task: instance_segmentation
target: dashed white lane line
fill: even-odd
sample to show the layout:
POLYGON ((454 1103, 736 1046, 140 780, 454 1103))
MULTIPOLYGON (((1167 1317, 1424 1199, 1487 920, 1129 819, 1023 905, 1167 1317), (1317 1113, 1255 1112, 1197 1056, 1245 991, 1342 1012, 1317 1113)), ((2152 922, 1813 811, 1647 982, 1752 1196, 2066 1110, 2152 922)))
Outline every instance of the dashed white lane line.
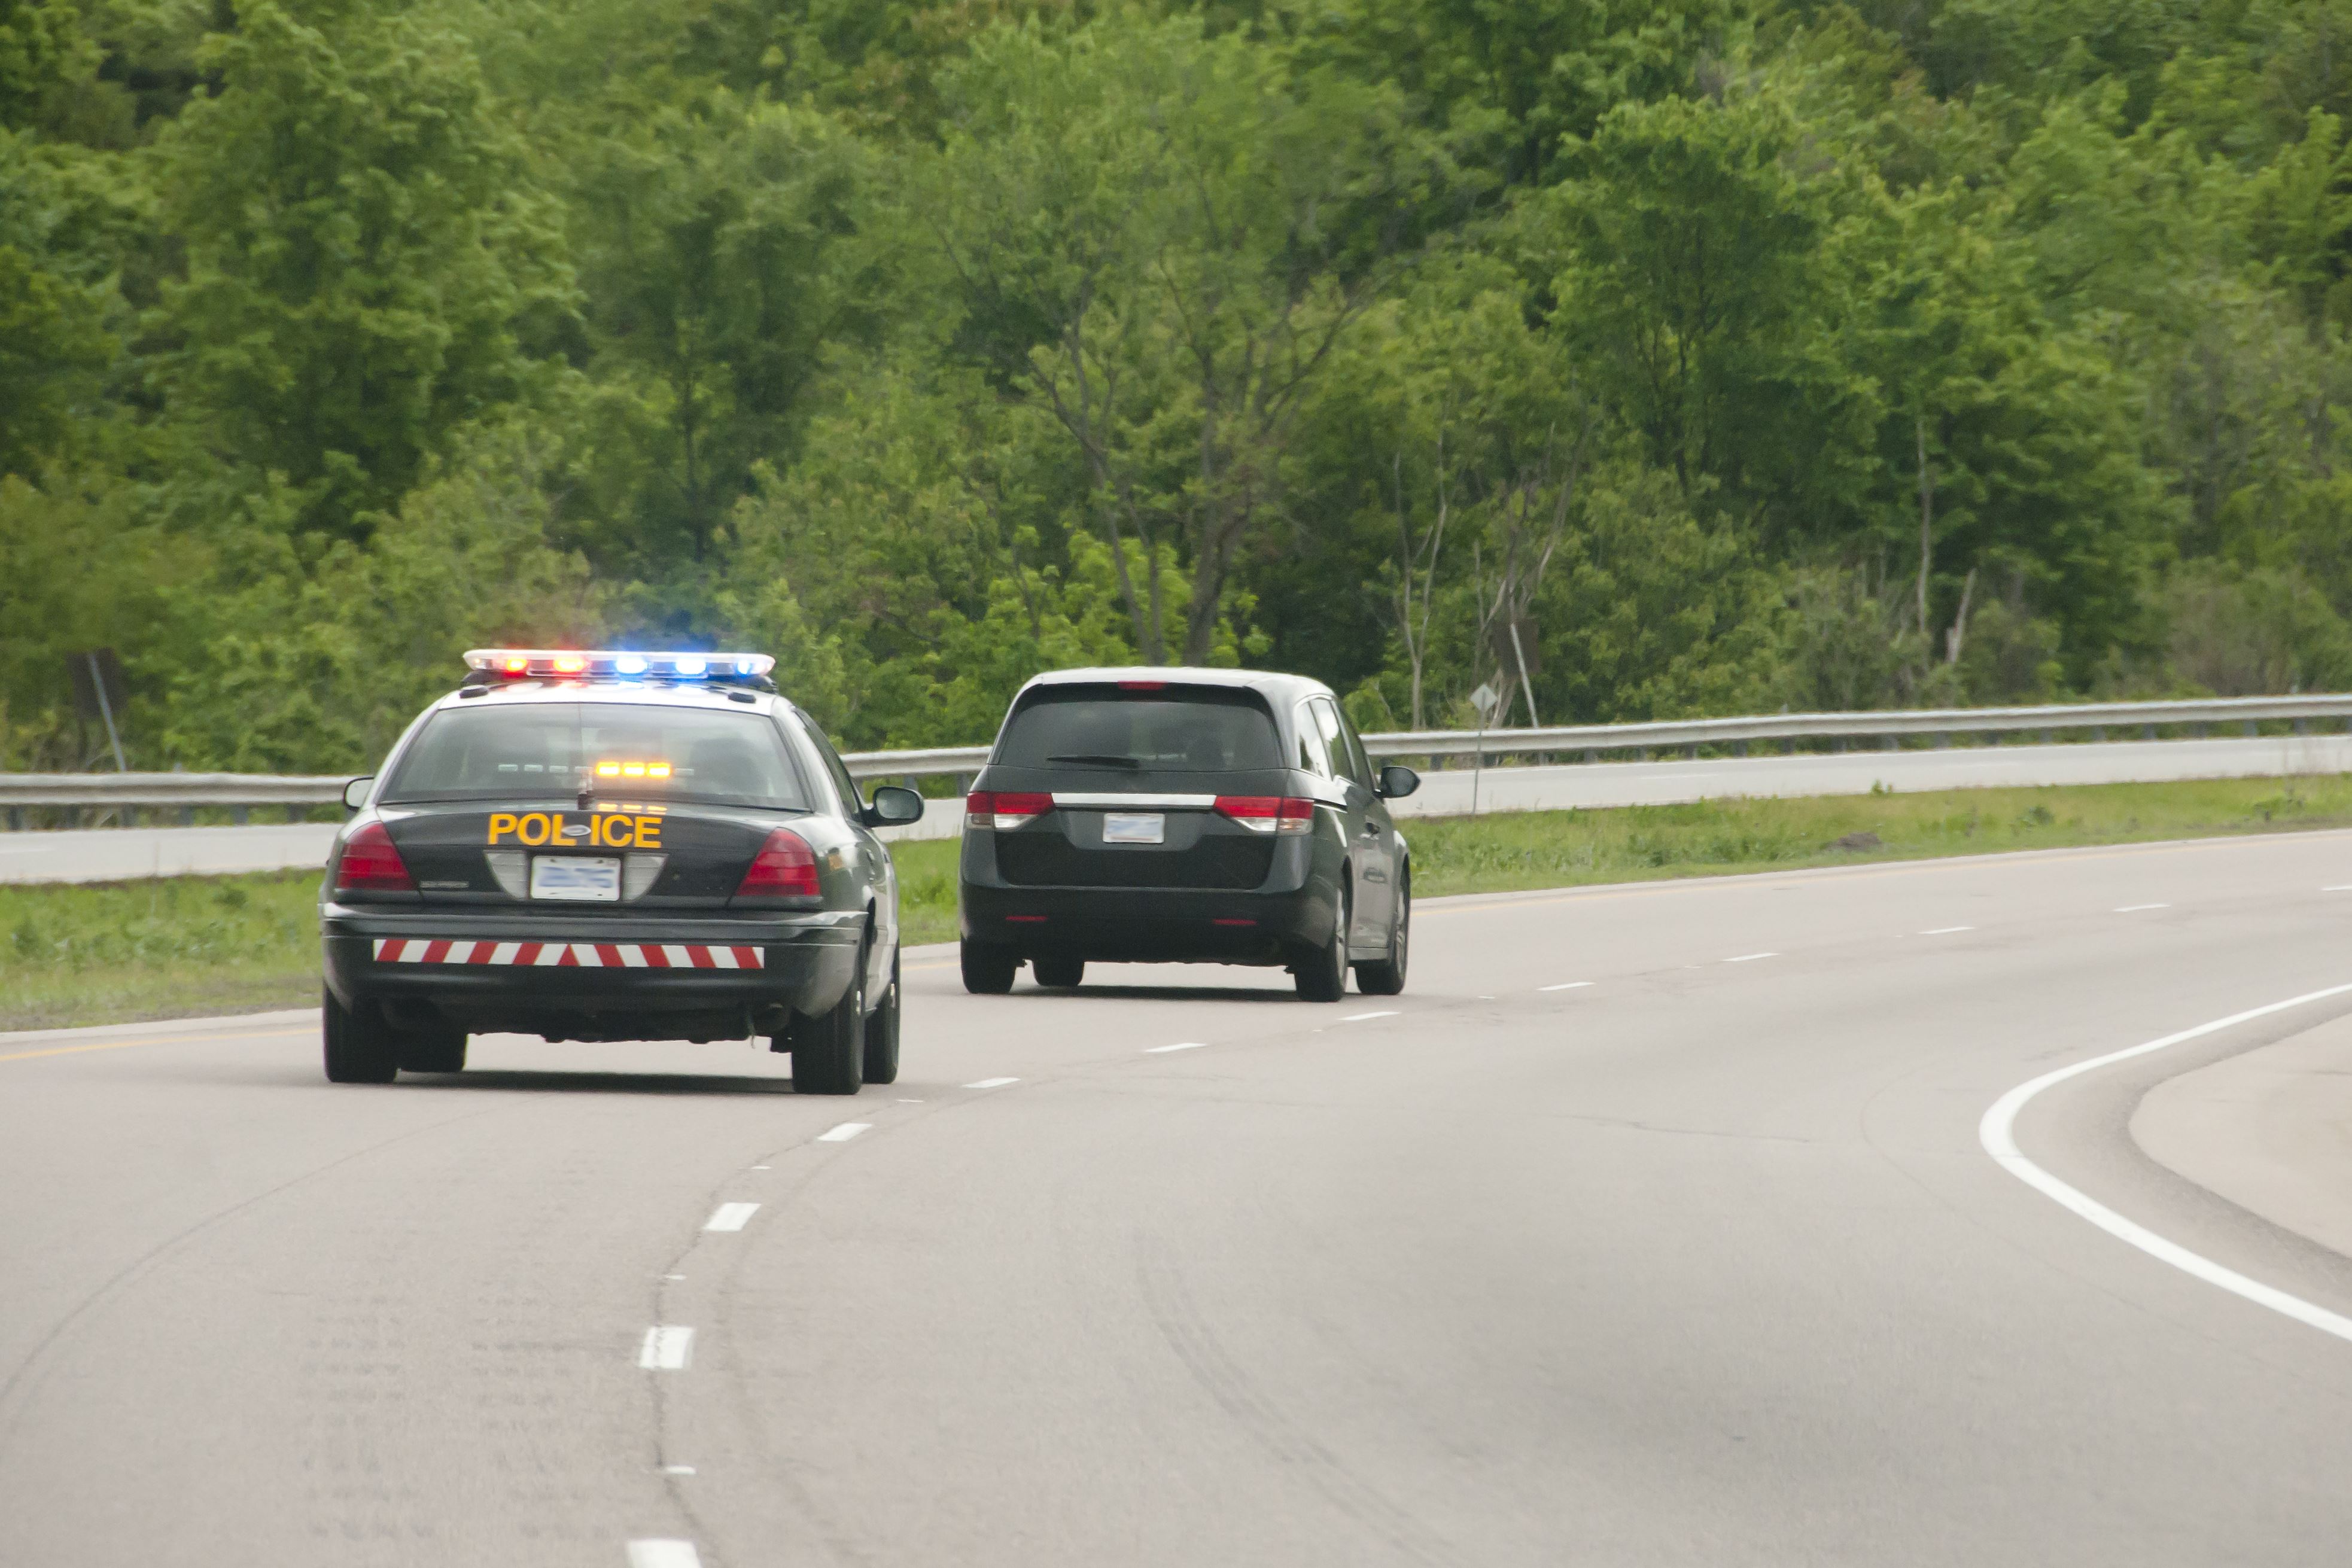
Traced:
POLYGON ((2115 1063, 2156 1052, 2256 1019, 2352 992, 2350 984, 2335 986, 2246 1010, 2130 1048, 2105 1054, 2041 1075, 2011 1090, 1987 1110, 1979 1123, 1979 1142, 1994 1160, 2019 1179, 2067 1209, 2130 1245, 2196 1278, 2338 1338, 2352 1342, 2352 1320, 2226 1268, 2133 1222, 2043 1170, 2021 1154, 2013 1134, 2016 1118, 2043 1089, 2115 1063))
POLYGON ((2336 884, 2323 887, 2321 891, 2325 893, 2352 892, 2352 884, 2336 884))
POLYGON ((1954 925, 1945 927, 1926 929, 1916 934, 1920 935, 1930 936, 1955 934, 1974 931, 1974 927, 1970 925, 1954 925))
POLYGON ((714 1211, 702 1229, 709 1232, 723 1232, 740 1231, 761 1206, 755 1202, 729 1202, 721 1205, 714 1211))
POLYGON ((870 1123, 850 1122, 839 1124, 818 1135, 815 1141, 838 1143, 849 1141, 872 1127, 870 1123))
POLYGON ((1541 987, 1538 989, 1542 992, 1553 992, 1589 988, 1595 982, 1579 980, 1541 987))
POLYGON ((1759 952, 1726 958, 1723 963, 1744 963, 1780 956, 1776 952, 1759 952))
POLYGON ((2117 907, 2112 912, 2120 914, 2142 912, 2169 908, 2169 904, 2158 903, 2148 903, 2117 907))
POLYGON ((1164 1053, 1205 1048, 1207 1042, 1180 1042, 1143 1049, 1143 1053, 1150 1054, 1164 1053))
POLYGON ((693 1476, 697 1474, 696 1467, 682 1465, 669 1465, 663 1468, 663 1473, 675 1476, 693 1476))
POLYGON ((770 1165, 758 1165, 749 1168, 754 1171, 767 1171, 772 1168, 770 1165))
POLYGON ((967 1089, 990 1089, 1006 1086, 1018 1082, 1019 1079, 1015 1077, 995 1077, 982 1080, 962 1085, 967 1089))
POLYGON ((1382 1009, 1345 1016, 1340 1021, 1362 1021, 1388 1017, 1400 1016, 1400 1009, 1382 1009))
POLYGON ((691 1327, 676 1325, 658 1325, 646 1331, 642 1343, 638 1365, 644 1370, 685 1370, 689 1364, 695 1331, 691 1327))
POLYGON ((700 1560, 693 1543, 685 1540, 634 1540, 627 1543, 627 1568, 700 1568, 700 1560))

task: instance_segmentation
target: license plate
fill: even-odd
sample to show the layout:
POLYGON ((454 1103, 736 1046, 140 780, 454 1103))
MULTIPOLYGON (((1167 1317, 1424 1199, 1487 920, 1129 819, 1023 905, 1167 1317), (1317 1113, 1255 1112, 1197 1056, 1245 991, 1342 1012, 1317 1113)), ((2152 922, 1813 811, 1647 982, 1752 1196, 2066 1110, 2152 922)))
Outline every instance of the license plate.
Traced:
POLYGON ((1105 815, 1103 835, 1105 843, 1126 844, 1161 844, 1164 841, 1164 816, 1160 813, 1114 813, 1105 815))
POLYGON ((530 881, 530 894, 533 899, 597 902, 617 902, 620 894, 621 861, 617 858, 570 856, 540 856, 533 859, 530 881))

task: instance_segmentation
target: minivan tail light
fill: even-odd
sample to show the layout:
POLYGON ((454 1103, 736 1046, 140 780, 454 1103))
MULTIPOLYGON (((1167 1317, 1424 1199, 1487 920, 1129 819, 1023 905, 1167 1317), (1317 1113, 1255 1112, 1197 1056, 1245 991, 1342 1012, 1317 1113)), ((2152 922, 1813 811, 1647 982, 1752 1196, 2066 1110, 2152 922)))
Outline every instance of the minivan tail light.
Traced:
POLYGON ((398 850, 383 822, 374 821, 362 827, 348 839, 339 858, 334 884, 337 891, 383 891, 415 892, 415 886, 398 850))
POLYGON ((966 828, 1012 831, 1052 810, 1054 802, 1051 793, 973 790, 965 798, 966 828))
POLYGON ((1313 799, 1299 797, 1248 797, 1219 796, 1213 804, 1216 811, 1253 831, 1290 835, 1310 832, 1315 804, 1313 799))
POLYGON ((771 834, 745 873, 735 894, 739 897, 819 896, 821 892, 815 856, 806 841, 790 830, 777 827, 771 834))

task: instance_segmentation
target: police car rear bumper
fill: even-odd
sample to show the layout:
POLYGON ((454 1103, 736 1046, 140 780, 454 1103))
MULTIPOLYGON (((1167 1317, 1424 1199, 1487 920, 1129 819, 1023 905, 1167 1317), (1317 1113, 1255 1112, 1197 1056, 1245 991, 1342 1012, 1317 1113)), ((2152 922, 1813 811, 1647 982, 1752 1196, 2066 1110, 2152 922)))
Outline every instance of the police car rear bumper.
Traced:
POLYGON ((836 1005, 854 979, 865 918, 862 911, 832 911, 723 919, 551 918, 544 914, 389 913, 329 904, 320 915, 325 985, 345 1007, 381 1006, 396 1022, 451 1024, 472 1032, 514 1031, 574 1039, 715 1038, 781 1032, 787 1012, 818 1015, 836 1005))

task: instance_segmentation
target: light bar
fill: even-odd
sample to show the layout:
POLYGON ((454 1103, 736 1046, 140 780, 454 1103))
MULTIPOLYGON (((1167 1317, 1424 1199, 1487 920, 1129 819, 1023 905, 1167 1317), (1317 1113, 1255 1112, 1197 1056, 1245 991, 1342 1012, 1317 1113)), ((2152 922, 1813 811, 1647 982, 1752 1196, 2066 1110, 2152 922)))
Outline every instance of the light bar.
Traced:
POLYGON ((763 653, 491 648, 469 650, 463 655, 470 674, 477 678, 635 679, 720 682, 769 675, 774 667, 774 657, 763 653))

